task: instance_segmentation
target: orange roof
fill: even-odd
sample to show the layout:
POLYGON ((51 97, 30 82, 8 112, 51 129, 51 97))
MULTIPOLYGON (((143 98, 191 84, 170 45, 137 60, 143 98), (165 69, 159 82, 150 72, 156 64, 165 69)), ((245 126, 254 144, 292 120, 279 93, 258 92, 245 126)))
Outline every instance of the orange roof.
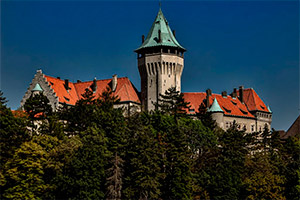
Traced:
MULTIPOLYGON (((246 104, 249 111, 260 111, 269 112, 268 108, 267 107, 262 100, 255 91, 255 90, 251 88, 248 88, 243 90, 244 92, 243 97, 245 104, 246 104)), ((237 91, 237 95, 239 95, 239 91, 237 91)))
MULTIPOLYGON (((93 83, 93 81, 81 82, 75 83, 69 82, 69 90, 67 91, 64 85, 65 81, 60 79, 44 75, 52 88, 58 97, 60 103, 64 103, 68 104, 73 105, 81 98, 87 88, 90 88, 93 83)), ((117 86, 115 92, 113 92, 113 94, 119 97, 121 102, 124 101, 131 101, 135 102, 140 103, 140 101, 136 90, 133 85, 127 77, 122 77, 124 78, 117 78, 117 86)), ((111 86, 112 79, 106 79, 104 80, 97 80, 96 83, 97 87, 96 91, 94 95, 98 98, 106 88, 111 86)))
POLYGON ((27 117, 28 117, 28 115, 25 111, 19 110, 11 110, 12 113, 14 117, 18 118, 27 117))
MULTIPOLYGON (((216 98, 225 115, 229 115, 254 118, 254 116, 248 111, 257 110, 264 111, 268 112, 268 110, 263 102, 256 93, 253 89, 244 89, 244 104, 237 98, 233 98, 229 95, 225 97, 219 94, 212 94, 209 98, 209 105, 210 107, 212 103, 214 99, 215 98, 216 98), (257 108, 258 109, 253 109, 253 108, 257 108)), ((206 93, 205 92, 201 92, 199 93, 184 93, 184 95, 185 101, 190 102, 190 108, 191 109, 187 110, 188 114, 194 114, 189 110, 194 109, 197 113, 200 105, 206 107, 205 102, 206 97, 206 93)))
POLYGON ((76 89, 75 88, 73 83, 69 82, 69 90, 66 90, 65 85, 64 87, 65 81, 66 80, 63 80, 45 75, 45 77, 52 88, 58 97, 59 98, 59 102, 73 105, 79 100, 76 89))
MULTIPOLYGON (((215 97, 216 98, 221 108, 224 112, 225 115, 230 115, 246 117, 254 117, 248 110, 246 106, 240 102, 238 98, 232 98, 231 96, 223 97, 219 94, 212 94, 209 98, 209 105, 210 107, 213 101, 215 97)), ((184 93, 184 95, 185 101, 190 102, 191 109, 193 109, 197 112, 199 107, 202 103, 203 107, 205 104, 204 100, 206 99, 206 95, 205 91, 200 93, 184 93)), ((193 114, 189 111, 188 112, 189 114, 193 114)))

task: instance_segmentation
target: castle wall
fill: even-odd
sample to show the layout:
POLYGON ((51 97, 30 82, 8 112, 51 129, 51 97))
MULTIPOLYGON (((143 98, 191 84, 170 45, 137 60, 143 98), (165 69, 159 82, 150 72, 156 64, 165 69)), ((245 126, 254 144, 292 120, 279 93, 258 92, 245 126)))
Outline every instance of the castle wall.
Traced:
POLYGON ((30 85, 21 101, 21 107, 23 107, 26 101, 32 94, 32 90, 35 86, 38 83, 41 87, 43 91, 43 93, 48 99, 53 110, 53 111, 57 109, 59 106, 59 102, 58 98, 49 84, 44 76, 44 75, 41 70, 37 70, 37 72, 34 77, 30 85))
POLYGON ((271 123, 270 121, 266 119, 262 119, 248 118, 232 116, 224 115, 223 118, 220 117, 222 116, 217 116, 213 114, 212 117, 217 123, 219 127, 225 130, 229 129, 233 124, 234 120, 235 121, 237 125, 239 130, 244 130, 245 127, 246 131, 246 132, 250 133, 251 132, 256 132, 263 131, 265 126, 265 124, 267 124, 269 131, 271 128, 271 123))

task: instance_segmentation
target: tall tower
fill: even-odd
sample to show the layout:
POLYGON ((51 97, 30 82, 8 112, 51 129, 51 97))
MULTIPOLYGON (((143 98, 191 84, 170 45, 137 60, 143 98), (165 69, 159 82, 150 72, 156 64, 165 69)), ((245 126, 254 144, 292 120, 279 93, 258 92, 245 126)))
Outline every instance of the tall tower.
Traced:
POLYGON ((143 111, 144 110, 150 111, 155 109, 154 103, 158 102, 159 94, 164 94, 166 90, 172 87, 175 87, 177 91, 181 91, 181 77, 184 65, 184 52, 186 51, 178 42, 175 37, 175 31, 172 32, 167 21, 160 8, 159 11, 145 40, 143 35, 142 38, 142 45, 134 51, 138 54, 138 67, 141 79, 141 98, 143 111))

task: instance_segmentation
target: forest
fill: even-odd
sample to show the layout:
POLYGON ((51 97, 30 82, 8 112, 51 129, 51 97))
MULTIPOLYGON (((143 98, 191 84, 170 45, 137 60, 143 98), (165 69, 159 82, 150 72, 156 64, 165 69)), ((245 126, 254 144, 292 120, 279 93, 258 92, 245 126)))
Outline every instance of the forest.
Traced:
POLYGON ((25 102, 24 111, 15 112, 8 108, 6 99, 0 90, 0 145, 1 149, 0 170, 0 199, 109 199, 113 200, 126 199, 211 199, 218 200, 231 199, 284 199, 295 200, 300 198, 300 161, 299 157, 300 147, 299 135, 282 140, 277 131, 265 128, 262 132, 245 134, 245 130, 238 130, 235 124, 225 131, 217 127, 214 122, 208 114, 197 115, 198 120, 193 119, 185 113, 185 109, 189 105, 184 100, 182 94, 170 89, 160 99, 156 111, 150 112, 133 113, 129 116, 124 116, 122 108, 116 109, 112 106, 119 101, 118 97, 113 96, 112 91, 108 89, 96 98, 89 89, 74 106, 63 105, 60 110, 53 112, 48 99, 42 94, 33 95, 25 102))

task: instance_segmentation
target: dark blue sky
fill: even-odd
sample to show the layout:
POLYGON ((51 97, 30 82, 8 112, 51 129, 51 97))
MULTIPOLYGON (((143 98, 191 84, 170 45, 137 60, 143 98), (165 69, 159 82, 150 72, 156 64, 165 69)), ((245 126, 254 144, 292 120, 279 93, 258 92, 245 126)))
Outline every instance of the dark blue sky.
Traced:
MULTIPOLYGON (((293 122, 299 114, 299 3, 294 1, 162 1, 162 10, 172 29, 176 29, 176 36, 181 45, 188 50, 185 55, 185 66, 182 77, 182 92, 201 92, 210 87, 214 93, 219 93, 224 90, 230 92, 236 87, 243 85, 247 88, 252 87, 264 101, 273 110, 273 119, 272 128, 286 130, 293 122)), ((8 105, 13 109, 17 108, 37 69, 42 69, 45 74, 63 78, 68 78, 72 81, 81 80, 103 79, 110 78, 113 74, 129 77, 136 87, 140 90, 140 78, 138 73, 136 56, 133 51, 141 44, 141 35, 148 33, 158 11, 158 2, 154 1, 110 1, 2 1, 1 6, 1 89, 9 101, 8 105)))

